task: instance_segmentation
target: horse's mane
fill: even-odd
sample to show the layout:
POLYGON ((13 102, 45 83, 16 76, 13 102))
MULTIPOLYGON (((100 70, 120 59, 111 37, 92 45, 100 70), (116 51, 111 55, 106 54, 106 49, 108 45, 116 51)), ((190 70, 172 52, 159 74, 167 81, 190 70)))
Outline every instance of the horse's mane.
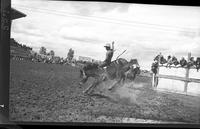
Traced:
POLYGON ((125 59, 123 58, 119 58, 114 60, 109 64, 116 64, 123 63, 127 63, 129 62, 125 59))

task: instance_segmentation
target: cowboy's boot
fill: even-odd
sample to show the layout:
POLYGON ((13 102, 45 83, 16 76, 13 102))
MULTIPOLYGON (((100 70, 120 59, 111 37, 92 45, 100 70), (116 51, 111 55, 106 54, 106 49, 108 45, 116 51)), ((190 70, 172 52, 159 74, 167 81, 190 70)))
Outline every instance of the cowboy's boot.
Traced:
POLYGON ((83 78, 86 78, 87 77, 85 73, 85 71, 83 71, 83 78))
POLYGON ((84 77, 83 78, 79 83, 79 85, 83 85, 88 79, 88 77, 86 76, 84 77))

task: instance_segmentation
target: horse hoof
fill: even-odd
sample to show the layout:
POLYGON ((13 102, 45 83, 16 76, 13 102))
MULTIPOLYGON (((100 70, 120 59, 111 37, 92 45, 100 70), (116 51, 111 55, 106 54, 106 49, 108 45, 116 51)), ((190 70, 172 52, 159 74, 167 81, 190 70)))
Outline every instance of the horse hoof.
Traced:
POLYGON ((81 82, 79 82, 79 85, 83 85, 83 83, 81 82))
POLYGON ((109 88, 108 90, 112 92, 113 90, 113 88, 109 88))
POLYGON ((91 95, 92 94, 87 92, 89 91, 83 91, 83 94, 87 95, 91 95))
POLYGON ((87 91, 83 91, 83 94, 88 94, 87 91))

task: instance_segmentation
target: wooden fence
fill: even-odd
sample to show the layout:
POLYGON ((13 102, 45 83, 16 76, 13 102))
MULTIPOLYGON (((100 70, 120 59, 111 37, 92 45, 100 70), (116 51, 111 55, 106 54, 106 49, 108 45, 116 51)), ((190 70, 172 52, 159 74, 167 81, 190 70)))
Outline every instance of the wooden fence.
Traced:
MULTIPOLYGON (((198 89, 200 89, 200 82, 200 78, 191 78, 189 77, 190 71, 191 69, 195 69, 194 67, 190 67, 190 68, 186 67, 182 68, 184 67, 178 67, 172 66, 172 68, 181 69, 185 69, 185 74, 184 76, 182 75, 183 76, 179 75, 181 76, 173 75, 167 75, 160 73, 158 72, 160 72, 160 68, 162 67, 166 67, 167 66, 163 66, 159 64, 158 65, 157 74, 153 74, 152 79, 152 87, 156 90, 157 90, 159 85, 159 81, 161 78, 164 79, 176 80, 177 83, 177 79, 179 81, 185 82, 183 83, 184 85, 184 90, 180 92, 177 93, 179 93, 191 95, 194 95, 194 94, 188 93, 188 84, 191 83, 195 83, 197 87, 199 87, 198 89)), ((187 60, 188 62, 191 56, 191 53, 188 53, 188 57, 187 60)), ((200 95, 200 93, 195 93, 195 96, 198 95, 200 95)), ((160 63, 160 58, 158 62, 160 63)), ((164 82, 168 83, 168 81, 166 81, 164 82)), ((200 76, 200 71, 199 74, 200 76)), ((169 85, 167 84, 165 84, 167 85, 169 85)), ((171 91, 170 89, 169 91, 171 91)), ((161 53, 160 54, 161 56, 161 53)), ((170 82, 169 84, 170 85, 170 82)))

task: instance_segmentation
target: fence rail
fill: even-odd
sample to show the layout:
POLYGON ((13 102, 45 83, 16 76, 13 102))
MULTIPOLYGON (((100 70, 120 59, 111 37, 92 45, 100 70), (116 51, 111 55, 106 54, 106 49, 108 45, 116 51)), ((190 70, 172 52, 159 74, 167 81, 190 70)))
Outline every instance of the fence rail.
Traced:
POLYGON ((190 78, 181 77, 170 75, 165 75, 159 74, 157 75, 156 76, 156 77, 161 78, 171 79, 174 80, 178 80, 186 82, 191 82, 200 83, 200 79, 190 78))
MULTIPOLYGON (((168 67, 165 65, 159 65, 159 67, 174 68, 183 68, 188 69, 188 68, 189 67, 184 66, 186 67, 178 66, 168 66, 168 67)), ((189 68, 189 69, 197 69, 196 67, 192 66, 190 67, 189 68)))

